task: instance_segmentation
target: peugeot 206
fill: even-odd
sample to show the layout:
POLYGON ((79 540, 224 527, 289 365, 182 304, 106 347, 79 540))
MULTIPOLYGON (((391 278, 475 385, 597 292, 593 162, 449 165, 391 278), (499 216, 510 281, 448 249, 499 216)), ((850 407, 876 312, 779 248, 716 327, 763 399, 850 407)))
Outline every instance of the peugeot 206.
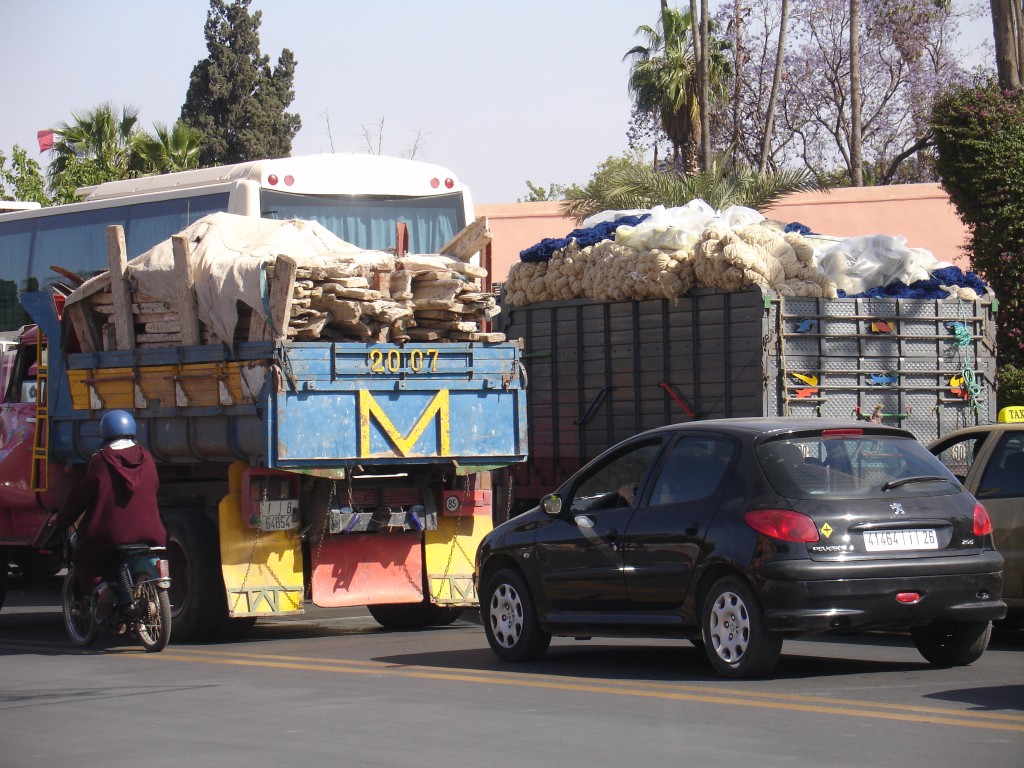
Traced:
POLYGON ((786 418, 702 420, 643 432, 607 450, 567 480, 538 507, 500 525, 483 539, 476 554, 476 575, 486 639, 498 658, 511 661, 539 659, 554 635, 573 637, 612 636, 683 637, 703 646, 714 670, 728 678, 764 675, 775 669, 785 637, 817 632, 906 628, 920 653, 935 666, 966 665, 979 658, 988 645, 992 622, 1006 614, 1001 598, 1002 558, 993 546, 992 525, 985 507, 907 430, 864 422, 786 418))

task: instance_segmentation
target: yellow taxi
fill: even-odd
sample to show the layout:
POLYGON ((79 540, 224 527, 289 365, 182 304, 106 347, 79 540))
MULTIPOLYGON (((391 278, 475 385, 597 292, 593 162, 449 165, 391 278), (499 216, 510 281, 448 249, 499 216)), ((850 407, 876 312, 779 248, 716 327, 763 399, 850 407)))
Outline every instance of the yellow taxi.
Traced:
POLYGON ((1004 558, 1003 590, 1002 597, 1008 607, 1007 620, 1014 623, 1024 622, 1024 405, 1000 409, 997 423, 964 428, 946 434, 932 443, 929 448, 942 462, 987 509, 993 523, 995 546, 1004 558))

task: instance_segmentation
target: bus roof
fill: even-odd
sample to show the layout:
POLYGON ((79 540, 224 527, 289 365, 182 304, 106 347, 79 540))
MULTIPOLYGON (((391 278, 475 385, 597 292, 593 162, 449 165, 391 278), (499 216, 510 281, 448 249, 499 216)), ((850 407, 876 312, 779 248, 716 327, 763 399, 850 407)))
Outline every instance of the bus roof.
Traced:
POLYGON ((0 213, 12 212, 37 209, 41 207, 40 203, 27 201, 16 201, 0 200, 0 213))
POLYGON ((85 201, 113 199, 145 193, 204 187, 240 181, 253 181, 264 187, 305 194, 380 194, 422 196, 451 193, 460 189, 461 184, 452 172, 441 166, 414 160, 366 154, 338 153, 252 161, 236 164, 109 182, 78 189, 77 193, 85 201))

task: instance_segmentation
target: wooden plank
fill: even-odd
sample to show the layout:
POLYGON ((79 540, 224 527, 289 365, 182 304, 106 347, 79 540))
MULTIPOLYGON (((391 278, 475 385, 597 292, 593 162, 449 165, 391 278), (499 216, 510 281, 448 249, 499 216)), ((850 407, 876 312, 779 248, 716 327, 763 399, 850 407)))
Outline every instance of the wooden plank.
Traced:
POLYGON ((106 229, 109 268, 114 309, 114 318, 117 349, 124 350, 131 350, 135 348, 135 338, 131 308, 130 289, 126 276, 127 257, 124 230, 121 225, 109 225, 106 229))
POLYGON ((188 346, 201 344, 200 329, 192 270, 190 246, 187 239, 180 235, 172 235, 172 244, 177 292, 177 301, 182 345, 188 346))
POLYGON ((471 224, 464 228, 459 233, 441 248, 440 253, 444 255, 449 255, 459 259, 464 262, 468 262, 471 257, 482 250, 492 241, 493 236, 488 226, 487 217, 479 217, 471 224))
POLYGON ((65 306, 69 316, 83 352, 94 352, 102 350, 102 339, 85 301, 80 301, 65 306))
POLYGON ((282 339, 286 337, 290 317, 295 278, 297 267, 295 260, 283 254, 278 256, 275 265, 273 282, 270 288, 269 302, 270 306, 270 313, 274 337, 282 339))

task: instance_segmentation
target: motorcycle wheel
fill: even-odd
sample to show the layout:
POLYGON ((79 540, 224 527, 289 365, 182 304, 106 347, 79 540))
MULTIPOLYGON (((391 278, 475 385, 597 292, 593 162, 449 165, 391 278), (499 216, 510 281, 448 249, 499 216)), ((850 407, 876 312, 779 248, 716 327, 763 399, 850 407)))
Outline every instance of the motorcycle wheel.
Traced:
POLYGON ((169 596, 167 590, 158 588, 145 573, 137 573, 134 578, 136 583, 133 601, 133 611, 135 615, 136 631, 141 644, 147 652, 159 652, 167 646, 171 632, 171 609, 169 596))
POLYGON ((70 640, 77 646, 90 646, 96 638, 97 628, 90 597, 81 597, 74 566, 68 570, 63 584, 62 593, 62 610, 65 627, 70 640))

